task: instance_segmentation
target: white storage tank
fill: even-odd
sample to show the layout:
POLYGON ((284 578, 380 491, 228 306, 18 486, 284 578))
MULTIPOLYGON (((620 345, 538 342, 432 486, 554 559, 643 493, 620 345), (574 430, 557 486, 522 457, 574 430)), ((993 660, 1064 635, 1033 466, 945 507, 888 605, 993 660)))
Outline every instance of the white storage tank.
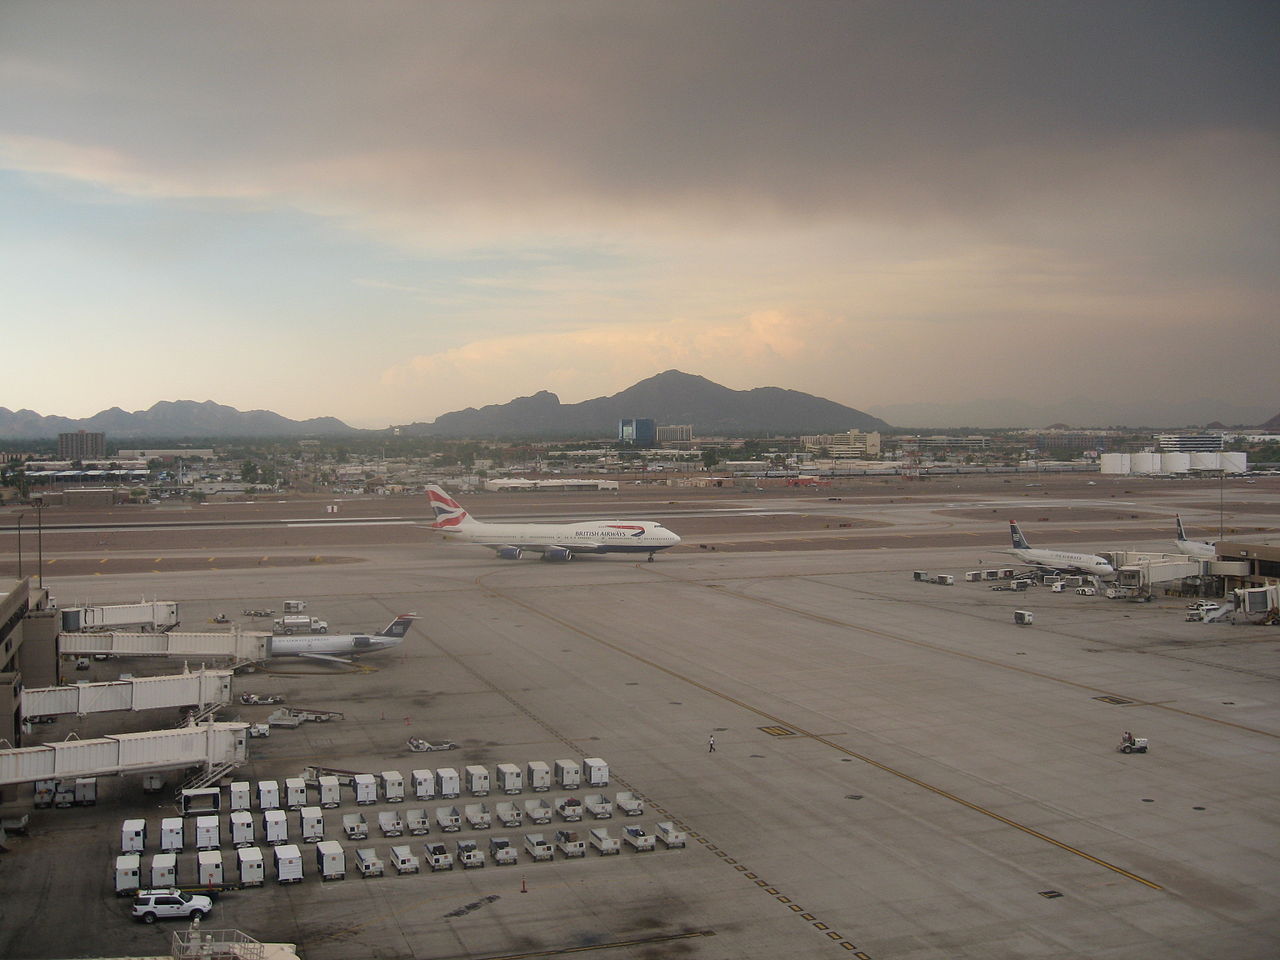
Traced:
POLYGON ((223 881, 223 867, 222 854, 220 850, 203 850, 198 853, 198 885, 208 887, 221 885, 223 881))
POLYGON ((1130 453, 1102 453, 1100 460, 1100 473, 1107 474, 1123 475, 1130 473, 1132 466, 1130 453))
POLYGON ((554 762, 555 780, 564 789, 577 789, 581 783, 581 766, 577 761, 570 759, 559 759, 554 762))
POLYGON ((1170 452, 1162 454, 1162 472, 1173 474, 1184 474, 1189 472, 1191 460, 1190 455, 1184 452, 1170 452))
POLYGON ((246 810, 238 810, 231 813, 229 819, 232 845, 237 848, 251 846, 255 843, 254 834, 254 821, 251 813, 246 810))
POLYGON ((180 817, 169 817, 161 820, 161 840, 160 847, 161 851, 171 853, 181 853, 184 848, 184 819, 180 817))
POLYGON ((277 881, 282 884, 300 882, 303 878, 303 867, 301 854, 299 848, 292 844, 285 844, 274 848, 274 856, 277 881))
POLYGON ((1198 471, 1216 471, 1221 469, 1221 452, 1194 452, 1190 454, 1190 469, 1198 471))
POLYGON ((329 809, 337 807, 340 803, 340 782, 337 776, 331 775, 325 775, 318 778, 319 804, 322 808, 329 809))
POLYGON ((258 782, 259 808, 264 811, 278 809, 280 805, 280 794, 278 781, 266 780, 258 782))
POLYGON ((465 769, 469 792, 475 796, 487 796, 490 791, 490 775, 488 769, 481 765, 468 765, 465 769))
POLYGON ((398 771, 383 771, 381 775, 383 786, 383 794, 386 801, 391 803, 402 802, 405 798, 405 783, 403 775, 398 771))
POLYGON ((523 788, 523 775, 519 765, 511 763, 499 763, 497 767, 497 777, 498 789, 507 794, 519 794, 523 788))
POLYGON ((245 886, 261 886, 264 882, 265 876, 263 854, 257 846, 237 849, 239 879, 241 884, 245 886))
POLYGON ((530 788, 536 792, 548 791, 551 786, 551 769, 545 761, 529 761, 526 767, 527 783, 530 788))
POLYGON ((139 879, 141 863, 141 856, 137 853, 128 853, 117 856, 115 866, 115 878, 114 882, 116 894, 120 896, 131 895, 139 889, 139 879))
POLYGON ((324 828, 321 808, 317 806, 304 806, 299 810, 302 841, 309 843, 317 842, 323 839, 324 828))
POLYGON ((158 853, 152 857, 150 884, 152 888, 169 888, 177 885, 176 862, 176 855, 172 853, 158 853))
POLYGON ((130 819, 123 822, 121 830, 121 853, 140 853, 145 848, 146 828, 146 821, 142 819, 130 819))
POLYGON ((342 846, 336 841, 319 841, 315 848, 318 869, 323 881, 345 879, 345 858, 342 846))
POLYGON ((285 780, 286 798, 286 806, 290 809, 299 809, 307 804, 307 788, 306 781, 301 778, 290 778, 285 780))
POLYGON ((587 785, 591 787, 604 787, 608 785, 609 779, 608 764, 602 758, 592 757, 582 760, 583 772, 587 785))
POLYGON ((1162 458, 1160 453, 1143 452, 1131 454, 1131 472, 1135 474, 1144 475, 1158 474, 1162 472, 1162 458))
POLYGON ((457 770, 453 768, 438 768, 436 772, 437 780, 437 795, 442 798, 456 798, 460 793, 460 779, 457 770))
POLYGON ((215 816, 201 816, 196 818, 196 850, 201 851, 214 850, 220 846, 219 818, 215 816))
POLYGON ((287 843, 287 830, 286 813, 282 810, 276 809, 263 812, 263 828, 264 842, 273 846, 287 843))
POLYGON ((435 776, 433 771, 429 769, 420 769, 411 771, 414 792, 416 800, 429 800, 435 797, 435 776))
POLYGON ((371 774, 364 773, 355 775, 353 781, 356 803, 361 806, 377 803, 377 779, 371 774))
POLYGON ((1242 474, 1248 471, 1248 458, 1245 452, 1223 451, 1220 456, 1221 462, 1221 469, 1228 474, 1242 474))
POLYGON ((232 811, 241 810, 249 810, 251 805, 251 784, 247 781, 239 781, 230 783, 229 792, 230 801, 229 806, 232 811))

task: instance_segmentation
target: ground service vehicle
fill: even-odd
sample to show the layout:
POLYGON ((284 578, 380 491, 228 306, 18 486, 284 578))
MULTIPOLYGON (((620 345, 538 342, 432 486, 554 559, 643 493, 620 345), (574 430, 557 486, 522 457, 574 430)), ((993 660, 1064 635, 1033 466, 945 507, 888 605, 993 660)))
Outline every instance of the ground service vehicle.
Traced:
POLYGON ((292 615, 275 619, 273 623, 274 629, 286 635, 291 635, 296 632, 324 634, 328 632, 328 623, 317 618, 301 615, 292 615))
POLYGON ((147 923, 153 923, 158 919, 177 917, 187 919, 203 918, 211 911, 212 901, 208 897, 183 893, 176 889, 165 890, 140 890, 135 898, 131 912, 133 917, 147 923))

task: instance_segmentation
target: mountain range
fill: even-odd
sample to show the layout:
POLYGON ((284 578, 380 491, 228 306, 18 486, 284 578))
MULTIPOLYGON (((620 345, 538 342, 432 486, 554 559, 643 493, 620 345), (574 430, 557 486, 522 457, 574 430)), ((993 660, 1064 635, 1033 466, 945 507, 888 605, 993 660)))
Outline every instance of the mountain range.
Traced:
POLYGON ((649 418, 661 425, 692 425, 696 436, 726 436, 845 432, 851 429, 870 431, 889 429, 889 424, 862 411, 799 391, 768 386, 738 392, 698 376, 670 370, 639 382, 615 395, 564 405, 554 393, 543 391, 502 404, 445 413, 430 423, 416 423, 400 427, 400 434, 437 437, 552 438, 616 436, 618 421, 624 418, 649 418))
POLYGON ((284 437, 331 435, 358 432, 341 421, 329 416, 297 421, 266 410, 243 411, 211 401, 201 402, 181 400, 158 402, 148 409, 130 413, 118 407, 103 410, 91 417, 77 420, 58 416, 44 416, 27 409, 12 411, 0 406, 0 438, 25 439, 53 439, 58 433, 79 431, 103 432, 113 439, 143 437, 150 439, 284 437))

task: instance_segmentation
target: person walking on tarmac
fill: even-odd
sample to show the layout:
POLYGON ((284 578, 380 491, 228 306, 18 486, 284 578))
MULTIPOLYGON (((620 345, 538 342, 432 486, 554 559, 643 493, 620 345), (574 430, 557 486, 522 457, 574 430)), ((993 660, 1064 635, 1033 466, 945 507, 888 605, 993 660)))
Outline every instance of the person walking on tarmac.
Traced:
POLYGON ((709 752, 715 752, 716 750, 714 734, 710 735, 708 740, 709 752))

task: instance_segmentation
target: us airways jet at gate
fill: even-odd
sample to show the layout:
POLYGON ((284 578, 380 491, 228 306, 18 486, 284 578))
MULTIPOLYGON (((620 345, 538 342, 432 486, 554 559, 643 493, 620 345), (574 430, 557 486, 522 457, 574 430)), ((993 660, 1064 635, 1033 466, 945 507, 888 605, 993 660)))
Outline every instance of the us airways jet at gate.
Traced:
POLYGON ((503 559, 519 559, 525 550, 540 553, 543 559, 554 561, 570 561, 576 554, 647 553, 651 563, 656 551, 673 547, 681 542, 681 538, 657 522, 638 520, 585 520, 567 523, 488 523, 473 519, 459 503, 439 486, 429 485, 428 497, 436 519, 431 528, 440 531, 445 539, 482 545, 493 550, 503 559))
POLYGON ((348 635, 327 634, 323 635, 274 636, 270 638, 269 657, 299 657, 347 664, 352 661, 338 654, 354 655, 377 651, 400 645, 417 615, 407 614, 398 616, 382 630, 372 634, 348 635))
POLYGON ((1010 529, 1012 540, 1012 549, 1005 551, 1023 563, 1040 568, 1052 570, 1071 570, 1093 575, 1105 580, 1115 579, 1115 568, 1101 556, 1062 551, 1032 548, 1020 529, 1017 523, 1011 520, 1010 529))

